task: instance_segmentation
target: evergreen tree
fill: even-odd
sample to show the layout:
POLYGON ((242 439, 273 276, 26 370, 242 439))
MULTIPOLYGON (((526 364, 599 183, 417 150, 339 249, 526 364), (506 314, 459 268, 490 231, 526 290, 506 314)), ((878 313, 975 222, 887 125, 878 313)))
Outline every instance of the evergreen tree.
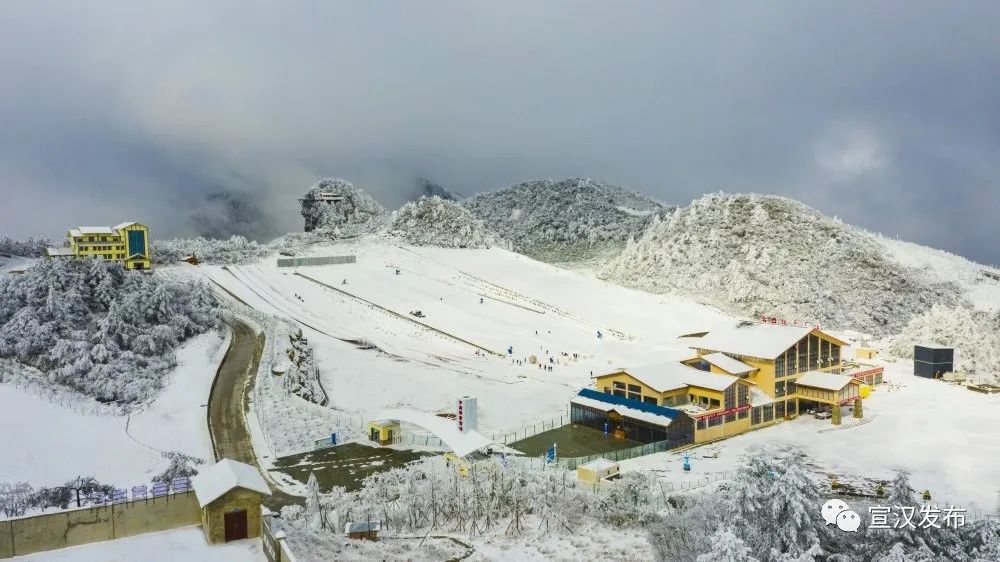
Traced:
POLYGON ((754 557, 750 554, 750 548, 737 536, 729 528, 721 528, 711 536, 711 548, 708 552, 698 556, 697 562, 717 562, 721 561, 734 562, 758 562, 758 559, 754 557))
POLYGON ((826 533, 825 522, 818 507, 822 504, 818 487, 808 474, 801 455, 793 454, 784 459, 783 466, 774 482, 770 502, 770 515, 775 523, 772 548, 777 548, 779 552, 793 554, 805 554, 820 542, 820 532, 826 533))
POLYGON ((305 516, 308 518, 308 524, 310 528, 319 531, 322 527, 322 521, 320 505, 319 488, 318 482, 313 471, 310 473, 307 483, 305 516))

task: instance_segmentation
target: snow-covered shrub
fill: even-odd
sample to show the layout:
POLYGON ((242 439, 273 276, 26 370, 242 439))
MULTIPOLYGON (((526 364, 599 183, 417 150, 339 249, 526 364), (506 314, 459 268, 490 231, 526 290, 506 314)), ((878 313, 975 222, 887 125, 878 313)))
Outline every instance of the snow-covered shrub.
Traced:
POLYGON ((37 239, 30 237, 23 239, 16 239, 5 236, 0 241, 0 254, 25 257, 39 257, 44 256, 46 247, 51 246, 52 242, 46 238, 37 239))
POLYGON ((629 242, 620 255, 606 263, 601 272, 603 278, 625 285, 655 292, 674 292, 702 299, 738 314, 778 316, 878 334, 897 333, 911 317, 929 308, 933 303, 957 304, 963 301, 955 284, 936 283, 918 270, 905 268, 891 259, 873 235, 827 217, 795 201, 776 196, 712 194, 693 201, 690 206, 672 212, 662 221, 655 217, 640 239, 629 242))
POLYGON ((0 482, 0 514, 7 518, 19 517, 24 515, 28 509, 34 506, 35 500, 35 491, 28 483, 24 482, 14 483, 0 482))
POLYGON ((328 229, 350 225, 359 225, 378 222, 385 214, 385 209, 376 201, 362 190, 354 186, 351 182, 337 178, 326 178, 321 180, 303 194, 301 204, 301 213, 305 221, 305 230, 328 229), (322 197, 333 197, 337 200, 317 200, 322 197))
POLYGON ((983 377, 1000 376, 1000 313, 974 310, 970 307, 934 305, 931 309, 912 318, 899 335, 887 338, 885 347, 888 354, 898 357, 912 359, 915 344, 935 344, 955 347, 955 370, 983 377))
POLYGON ((598 495, 594 505, 596 514, 600 519, 619 527, 649 521, 655 516, 649 501, 652 479, 647 474, 639 472, 627 472, 620 476, 615 486, 609 488, 607 493, 598 495))
POLYGON ((313 349, 308 345, 307 340, 303 337, 301 329, 294 333, 289 335, 290 344, 286 351, 289 363, 287 370, 283 376, 283 386, 285 390, 310 402, 323 406, 328 403, 328 399, 319 381, 317 367, 314 361, 313 349))
POLYGON ((496 235, 488 231, 483 222, 475 218, 467 209, 456 203, 437 196, 428 197, 424 196, 407 204, 392 214, 391 232, 402 237, 410 244, 422 246, 436 246, 452 248, 487 248, 495 246, 504 247, 509 246, 496 235))
POLYGON ((200 458, 192 456, 176 451, 168 451, 160 454, 169 461, 168 467, 161 473, 152 478, 152 482, 160 482, 171 483, 175 478, 182 477, 190 477, 198 474, 197 466, 204 464, 204 460, 200 458))
POLYGON ((211 289, 200 281, 125 271, 120 264, 98 260, 74 260, 43 261, 30 268, 23 275, 0 278, 0 357, 14 359, 43 371, 50 381, 76 390, 102 401, 130 405, 150 399, 161 388, 164 376, 175 364, 174 350, 180 342, 218 325, 217 299, 211 289))
POLYGON ((642 195, 611 184, 605 184, 582 178, 574 178, 559 181, 545 180, 533 180, 477 195, 461 203, 477 218, 483 220, 488 228, 513 244, 513 250, 550 261, 568 261, 587 258, 606 250, 620 248, 629 238, 640 234, 651 217, 665 209, 663 205, 642 195))
POLYGON ((252 263, 273 252, 265 245, 261 245, 254 241, 235 235, 226 240, 204 238, 152 240, 152 258, 155 263, 176 263, 188 256, 194 255, 201 261, 206 263, 234 265, 252 263))

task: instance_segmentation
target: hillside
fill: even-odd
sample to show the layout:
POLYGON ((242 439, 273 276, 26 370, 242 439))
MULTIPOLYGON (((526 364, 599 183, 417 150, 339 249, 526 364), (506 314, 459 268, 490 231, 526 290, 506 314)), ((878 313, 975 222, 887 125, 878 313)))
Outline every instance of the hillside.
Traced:
POLYGON ((176 365, 175 350, 180 343, 217 325, 218 313, 215 295, 205 284, 183 279, 125 271, 119 264, 89 259, 41 261, 21 275, 0 278, 0 359, 12 359, 40 370, 50 382, 67 387, 105 402, 134 405, 154 396, 162 386, 166 374, 176 365))
POLYGON ((350 182, 339 178, 326 178, 319 181, 303 194, 301 201, 301 213, 305 222, 305 231, 322 230, 338 230, 351 227, 359 232, 366 232, 365 225, 377 225, 385 214, 385 209, 373 198, 350 182))
POLYGON ((487 227, 512 243, 516 251, 547 261, 565 262, 584 259, 622 247, 629 238, 640 234, 652 216, 666 209, 663 205, 645 196, 611 184, 605 184, 582 178, 560 180, 532 180, 478 195, 462 202, 476 217, 484 221, 487 227))
POLYGON ((899 263, 884 248, 876 236, 830 218, 796 201, 774 196, 709 194, 669 214, 664 220, 654 219, 645 233, 604 265, 600 275, 614 282, 659 293, 673 292, 698 298, 734 312, 751 316, 772 315, 880 334, 899 333, 911 318, 927 311, 935 304, 954 306, 967 304, 960 287, 899 263))
POLYGON ((436 196, 427 197, 423 196, 416 201, 408 203, 394 213, 389 231, 404 238, 408 243, 419 246, 436 246, 454 248, 487 248, 495 246, 506 247, 506 243, 487 229, 482 221, 475 218, 467 209, 452 201, 436 196))

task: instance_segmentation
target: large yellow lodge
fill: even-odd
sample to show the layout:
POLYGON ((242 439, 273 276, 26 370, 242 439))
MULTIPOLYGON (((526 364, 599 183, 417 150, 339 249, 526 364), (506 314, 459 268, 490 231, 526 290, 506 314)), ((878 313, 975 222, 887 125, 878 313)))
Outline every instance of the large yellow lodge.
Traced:
POLYGON ((855 417, 861 417, 862 380, 852 375, 862 373, 866 382, 881 382, 881 372, 859 371, 843 362, 842 349, 847 343, 817 328, 745 322, 731 328, 710 332, 692 341, 693 357, 684 360, 644 366, 620 368, 594 377, 594 389, 584 389, 571 400, 571 418, 575 422, 644 443, 667 441, 669 448, 727 437, 797 416, 804 409, 822 407, 831 409, 834 423, 840 423, 841 406, 852 405, 855 417))
POLYGON ((121 263, 128 270, 149 270, 151 266, 151 253, 147 226, 134 222, 125 222, 113 227, 80 227, 69 230, 67 234, 68 246, 59 248, 53 247, 47 248, 48 258, 63 257, 93 257, 121 263))

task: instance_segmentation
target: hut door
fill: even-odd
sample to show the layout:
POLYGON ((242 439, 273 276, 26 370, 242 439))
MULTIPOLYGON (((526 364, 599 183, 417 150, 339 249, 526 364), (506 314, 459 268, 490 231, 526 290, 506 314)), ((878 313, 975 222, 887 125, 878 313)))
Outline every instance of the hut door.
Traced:
POLYGON ((247 511, 243 510, 238 511, 230 512, 224 514, 225 535, 225 542, 233 541, 248 538, 247 527, 247 511))

